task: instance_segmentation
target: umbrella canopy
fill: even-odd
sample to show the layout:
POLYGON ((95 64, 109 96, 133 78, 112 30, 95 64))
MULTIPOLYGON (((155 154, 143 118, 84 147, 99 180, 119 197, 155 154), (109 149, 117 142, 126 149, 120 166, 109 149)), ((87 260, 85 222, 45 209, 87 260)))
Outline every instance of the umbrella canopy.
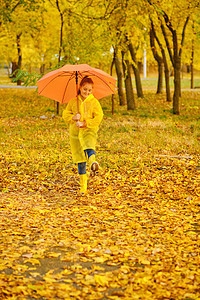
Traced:
POLYGON ((79 85, 83 77, 87 76, 91 78, 94 83, 93 94, 95 98, 100 99, 107 96, 115 93, 116 79, 111 76, 105 72, 99 69, 94 68, 86 64, 82 64, 78 65, 66 65, 56 70, 50 72, 45 75, 37 82, 38 90, 39 95, 41 95, 57 101, 61 103, 68 103, 70 99, 76 97, 79 85))

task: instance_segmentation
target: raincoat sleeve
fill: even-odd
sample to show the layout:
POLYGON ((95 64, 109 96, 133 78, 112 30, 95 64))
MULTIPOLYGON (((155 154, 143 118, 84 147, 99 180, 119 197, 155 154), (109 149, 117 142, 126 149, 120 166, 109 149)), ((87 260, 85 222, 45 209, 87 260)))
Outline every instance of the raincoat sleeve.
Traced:
POLYGON ((100 104, 98 100, 95 99, 95 102, 93 108, 93 117, 91 118, 86 119, 86 123, 88 128, 94 128, 99 126, 103 118, 103 111, 100 104))
POLYGON ((66 109, 63 111, 63 118, 66 124, 67 123, 73 123, 72 117, 74 116, 73 107, 73 101, 70 101, 67 105, 66 109))

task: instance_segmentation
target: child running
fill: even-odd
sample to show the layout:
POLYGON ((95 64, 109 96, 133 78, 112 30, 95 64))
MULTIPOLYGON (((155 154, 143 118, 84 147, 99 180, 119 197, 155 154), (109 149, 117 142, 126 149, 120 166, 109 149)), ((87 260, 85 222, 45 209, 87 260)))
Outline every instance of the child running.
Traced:
POLYGON ((103 118, 103 112, 100 104, 98 100, 94 97, 92 93, 94 84, 92 79, 87 76, 82 79, 78 93, 79 112, 77 112, 77 98, 73 98, 68 104, 66 108, 63 113, 63 118, 65 122, 70 124, 69 129, 70 143, 72 155, 73 162, 78 164, 78 170, 80 178, 80 193, 84 195, 87 191, 87 184, 86 163, 88 160, 91 172, 94 177, 96 171, 99 169, 99 165, 96 161, 95 147, 97 139, 97 133, 99 129, 99 126, 103 118))

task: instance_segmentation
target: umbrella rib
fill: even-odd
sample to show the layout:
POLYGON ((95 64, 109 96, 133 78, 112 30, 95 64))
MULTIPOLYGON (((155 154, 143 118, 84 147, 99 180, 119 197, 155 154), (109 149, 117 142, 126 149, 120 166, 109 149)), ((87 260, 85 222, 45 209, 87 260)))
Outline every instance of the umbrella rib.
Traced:
POLYGON ((64 99, 67 89, 68 85, 70 81, 71 80, 72 80, 75 75, 75 73, 73 72, 70 77, 65 87, 62 99, 61 103, 63 103, 64 99))
MULTIPOLYGON (((63 71, 63 73, 61 74, 59 74, 50 80, 43 88, 44 89, 40 89, 42 90, 38 93, 41 94, 48 85, 52 82, 59 77, 64 76, 62 75, 66 76, 65 72, 66 73, 70 73, 68 72, 63 71)), ((71 73, 70 74, 71 76, 71 73)))
MULTIPOLYGON (((86 71, 92 75, 89 76, 93 77, 91 76, 97 77, 105 83, 112 92, 113 92, 113 90, 106 81, 96 74, 93 74, 89 72, 91 71, 86 71)), ((115 87, 114 83, 113 85, 111 81, 110 83, 115 87)), ((82 73, 83 73, 83 72, 82 71, 82 73)))
MULTIPOLYGON (((69 79, 64 91, 62 99, 62 102, 60 103, 63 103, 67 89, 68 85, 71 79, 72 80, 74 76, 75 78, 75 71, 73 71, 72 75, 71 73, 71 78, 69 79)), ((83 78, 82 73, 79 71, 77 71, 78 77, 79 77, 83 78)))

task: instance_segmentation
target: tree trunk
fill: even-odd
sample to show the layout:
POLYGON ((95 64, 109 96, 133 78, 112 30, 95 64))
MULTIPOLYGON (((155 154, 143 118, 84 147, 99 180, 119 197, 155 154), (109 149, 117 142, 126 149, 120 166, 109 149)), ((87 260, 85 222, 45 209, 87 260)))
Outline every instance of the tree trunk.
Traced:
POLYGON ((178 51, 178 44, 177 33, 175 29, 174 31, 170 22, 166 14, 165 16, 165 21, 172 34, 173 38, 173 55, 172 57, 171 49, 169 46, 169 42, 167 36, 163 23, 161 23, 161 27, 163 35, 165 39, 170 58, 173 65, 174 77, 174 85, 173 104, 173 113, 178 115, 180 114, 179 107, 179 100, 181 88, 180 72, 181 62, 181 51, 178 51))
POLYGON ((160 59, 158 62, 158 78, 157 91, 156 93, 158 94, 163 92, 163 74, 164 68, 163 63, 160 59))
POLYGON ((60 64, 61 59, 63 44, 63 32, 64 20, 64 16, 61 10, 59 5, 59 1, 57 0, 56 1, 56 5, 60 15, 60 39, 59 52, 58 61, 60 64))
POLYGON ((164 66, 165 79, 166 91, 166 100, 169 102, 171 102, 170 87, 169 78, 170 80, 169 70, 166 56, 164 48, 157 35, 155 31, 154 25, 152 19, 151 21, 151 27, 152 33, 151 33, 156 40, 160 48, 162 54, 162 58, 164 66))
POLYGON ((115 102, 114 99, 114 95, 113 93, 111 97, 112 107, 112 115, 114 115, 114 108, 115 104, 114 106, 115 102))
MULTIPOLYGON (((21 37, 22 33, 18 34, 17 35, 16 40, 17 44, 18 58, 17 69, 20 70, 21 70, 22 64, 22 57, 21 42, 21 37)), ((22 81, 21 80, 17 80, 17 85, 21 85, 22 81)))
POLYGON ((177 115, 181 114, 180 113, 179 108, 179 103, 180 91, 181 85, 180 74, 181 76, 180 67, 180 59, 179 57, 177 58, 178 57, 174 58, 174 87, 173 104, 173 113, 177 115))
MULTIPOLYGON (((113 71, 113 67, 115 63, 115 53, 114 51, 113 57, 112 64, 111 62, 110 74, 112 77, 113 71)), ((114 115, 114 95, 113 93, 111 98, 112 110, 112 115, 114 115)))
POLYGON ((178 51, 178 39, 176 30, 172 30, 173 34, 173 45, 174 61, 173 59, 174 65, 173 64, 174 70, 174 86, 173 105, 173 113, 178 115, 180 114, 179 107, 179 98, 181 95, 181 51, 178 51))
POLYGON ((163 57, 161 57, 158 53, 156 48, 155 41, 156 36, 155 31, 152 20, 151 22, 150 37, 150 42, 151 48, 154 58, 157 62, 158 66, 158 77, 157 90, 157 94, 162 93, 163 87, 163 57))
MULTIPOLYGON (((194 70, 193 66, 194 58, 194 38, 192 38, 192 46, 191 57, 190 61, 191 71, 191 89, 195 88, 194 87, 194 70)), ((192 26, 193 30, 193 35, 194 33, 194 21, 193 24, 193 28, 192 26)))
POLYGON ((14 79, 16 76, 15 71, 18 69, 17 64, 15 61, 12 61, 12 66, 11 75, 14 79))
POLYGON ((115 61, 114 59, 115 65, 115 67, 117 75, 117 82, 118 90, 119 102, 120 106, 124 106, 126 103, 125 97, 123 89, 123 80, 122 82, 123 76, 122 70, 120 64, 120 63, 117 52, 117 49, 114 49, 114 53, 115 61))
POLYGON ((170 86, 170 78, 169 71, 168 67, 167 60, 165 61, 164 59, 164 66, 165 66, 164 70, 165 76, 166 92, 166 98, 167 102, 171 102, 170 86))
POLYGON ((136 108, 134 96, 132 84, 131 75, 130 64, 128 59, 124 60, 124 56, 125 54, 123 50, 122 52, 122 57, 123 69, 125 81, 126 96, 127 100, 127 110, 134 110, 136 108))
POLYGON ((40 68, 40 74, 44 74, 45 70, 45 64, 42 64, 40 68))
POLYGON ((170 74, 169 70, 166 56, 164 48, 163 48, 161 44, 161 50, 163 59, 164 67, 165 78, 165 82, 166 88, 165 86, 166 92, 166 98, 167 102, 171 102, 170 86, 170 74))
POLYGON ((184 42, 185 36, 186 27, 188 23, 189 19, 189 17, 186 18, 183 28, 182 33, 181 45, 179 49, 178 46, 178 40, 177 31, 173 29, 173 27, 167 15, 165 14, 164 13, 164 17, 167 28, 168 27, 172 34, 173 38, 173 59, 172 61, 174 69, 174 86, 173 105, 173 113, 178 115, 180 114, 179 107, 179 97, 181 97, 181 77, 180 79, 181 73, 181 56, 184 42))
MULTIPOLYGON (((63 33, 64 19, 64 15, 61 10, 59 5, 59 1, 57 0, 56 1, 56 5, 60 15, 60 23, 61 21, 60 28, 60 41, 59 50, 58 63, 60 63, 61 59, 62 52, 63 46, 63 33)), ((59 102, 57 102, 57 115, 59 115, 59 102)))
POLYGON ((193 66, 194 54, 194 47, 192 47, 191 60, 191 89, 195 88, 194 87, 194 70, 193 66))
POLYGON ((138 64, 136 57, 136 55, 134 49, 134 48, 131 41, 129 41, 127 37, 126 38, 128 42, 128 46, 132 59, 134 63, 132 64, 133 72, 134 70, 135 79, 137 94, 138 97, 142 98, 144 97, 142 87, 140 74, 138 64))

